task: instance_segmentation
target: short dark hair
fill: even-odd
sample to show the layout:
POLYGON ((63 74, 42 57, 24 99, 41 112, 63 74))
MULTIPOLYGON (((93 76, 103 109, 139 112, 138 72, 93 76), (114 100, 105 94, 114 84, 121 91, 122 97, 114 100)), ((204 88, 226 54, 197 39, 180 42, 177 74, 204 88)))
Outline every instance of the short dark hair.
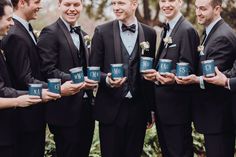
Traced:
POLYGON ((222 6, 222 0, 211 0, 211 3, 212 7, 216 7, 217 5, 222 6))
MULTIPOLYGON (((63 2, 61 1, 63 0, 59 0, 59 3, 63 2)), ((83 0, 80 1, 83 2, 83 0)))
POLYGON ((5 6, 9 6, 12 7, 12 2, 11 4, 10 0, 0 0, 0 18, 5 15, 5 11, 4 10, 5 6))
MULTIPOLYGON (((19 0, 11 0, 12 4, 14 8, 17 8, 17 3, 18 5, 19 0)), ((29 3, 29 0, 24 0, 28 3, 29 3)))

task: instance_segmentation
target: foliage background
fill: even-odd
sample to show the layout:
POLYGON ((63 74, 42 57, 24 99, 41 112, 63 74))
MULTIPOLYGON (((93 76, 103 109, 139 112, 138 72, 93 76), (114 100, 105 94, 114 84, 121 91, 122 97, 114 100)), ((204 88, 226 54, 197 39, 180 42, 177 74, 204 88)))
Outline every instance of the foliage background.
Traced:
MULTIPOLYGON (((110 0, 84 0, 84 9, 78 22, 83 28, 87 32, 92 36, 94 29, 97 25, 101 24, 114 18, 110 5, 110 0)), ((151 26, 155 28, 158 34, 160 34, 161 28, 165 20, 163 16, 160 12, 160 9, 158 5, 158 0, 139 0, 139 7, 136 13, 138 20, 151 26)), ((42 5, 43 9, 41 10, 40 15, 38 20, 33 22, 34 27, 39 31, 45 26, 50 24, 54 22, 58 17, 58 10, 57 12, 58 0, 42 0, 42 5)), ((145 140, 144 149, 142 157, 161 157, 160 150, 157 138, 156 131, 155 127, 147 131, 145 140)), ((222 16, 226 22, 228 22, 231 27, 236 30, 236 0, 224 0, 222 16)), ((183 15, 193 24, 200 34, 203 28, 197 24, 194 9, 195 9, 194 0, 184 0, 182 11, 183 15)), ((194 129, 193 132, 195 157, 197 153, 199 157, 203 157, 205 148, 203 146, 204 141, 203 136, 197 133, 194 129)), ((47 129, 45 157, 54 157, 55 151, 55 144, 52 136, 47 129)), ((91 150, 90 157, 100 157, 100 150, 97 127, 96 127, 93 144, 91 150)))

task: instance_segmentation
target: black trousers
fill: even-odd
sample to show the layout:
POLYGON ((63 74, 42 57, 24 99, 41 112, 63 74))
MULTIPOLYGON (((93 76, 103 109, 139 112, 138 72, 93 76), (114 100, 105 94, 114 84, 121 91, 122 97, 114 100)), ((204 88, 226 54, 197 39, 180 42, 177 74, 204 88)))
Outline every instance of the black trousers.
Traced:
POLYGON ((44 157, 45 143, 45 128, 41 129, 43 130, 31 131, 22 131, 17 133, 16 146, 15 156, 18 157, 44 157))
POLYGON ((140 157, 142 153, 145 134, 146 128, 146 117, 145 110, 143 106, 139 106, 136 104, 131 100, 125 99, 123 103, 121 104, 119 112, 115 121, 111 124, 104 124, 100 122, 99 125, 99 131, 101 146, 101 151, 102 157, 140 157))
POLYGON ((160 144, 163 157, 193 157, 193 141, 191 133, 192 133, 191 123, 187 124, 175 125, 169 125, 163 124, 160 122, 158 122, 156 123, 159 142, 159 144, 160 144))
POLYGON ((83 108, 81 113, 80 118, 79 122, 74 126, 70 127, 57 126, 53 125, 49 125, 49 128, 53 135, 54 133, 54 140, 56 144, 56 151, 57 157, 88 157, 89 155, 90 149, 92 142, 95 124, 95 121, 92 116, 92 107, 88 100, 84 100, 84 103, 83 108))
POLYGON ((234 150, 235 140, 235 136, 233 132, 227 132, 229 133, 211 134, 204 134, 205 144, 206 149, 206 153, 207 157, 234 157, 234 150))
POLYGON ((0 157, 14 157, 14 146, 12 145, 8 145, 10 146, 0 146, 0 157))

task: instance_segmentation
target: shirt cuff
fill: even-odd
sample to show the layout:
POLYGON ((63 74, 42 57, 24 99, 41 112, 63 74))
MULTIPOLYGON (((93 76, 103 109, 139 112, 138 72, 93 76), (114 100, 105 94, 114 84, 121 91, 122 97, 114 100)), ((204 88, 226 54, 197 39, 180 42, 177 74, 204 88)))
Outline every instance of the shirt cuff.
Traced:
POLYGON ((199 79, 199 84, 201 89, 205 89, 205 84, 204 83, 203 76, 200 76, 199 79))

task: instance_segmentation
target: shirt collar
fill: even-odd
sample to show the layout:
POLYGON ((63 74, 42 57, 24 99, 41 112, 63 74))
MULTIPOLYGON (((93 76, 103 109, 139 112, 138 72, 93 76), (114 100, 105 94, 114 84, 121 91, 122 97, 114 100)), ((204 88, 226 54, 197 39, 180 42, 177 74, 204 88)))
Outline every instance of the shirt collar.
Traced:
MULTIPOLYGON (((130 26, 134 24, 136 25, 136 33, 138 30, 138 22, 136 17, 135 20, 128 26, 130 26)), ((119 23, 120 30, 122 33, 122 24, 123 24, 120 20, 119 23)))
POLYGON ((169 21, 166 21, 169 23, 170 29, 171 31, 173 29, 180 18, 181 18, 182 14, 179 12, 174 18, 169 21))
POLYGON ((15 14, 13 14, 13 18, 20 22, 26 29, 28 32, 29 30, 29 22, 24 19, 20 17, 15 14))
MULTIPOLYGON (((71 30, 71 27, 69 23, 65 21, 61 16, 60 18, 63 22, 69 31, 71 30)), ((79 26, 79 25, 78 24, 78 26, 79 26)))
POLYGON ((206 35, 208 35, 217 22, 221 20, 223 18, 220 17, 218 18, 206 27, 206 35))

